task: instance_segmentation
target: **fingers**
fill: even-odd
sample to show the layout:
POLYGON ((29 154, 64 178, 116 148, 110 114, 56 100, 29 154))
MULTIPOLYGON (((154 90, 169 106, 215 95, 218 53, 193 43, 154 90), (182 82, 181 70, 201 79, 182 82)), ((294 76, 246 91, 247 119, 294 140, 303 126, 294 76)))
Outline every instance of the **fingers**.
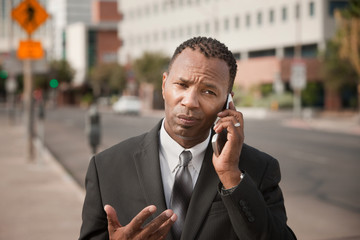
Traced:
POLYGON ((156 212, 156 207, 153 205, 146 207, 138 214, 137 214, 127 226, 128 227, 132 229, 137 230, 141 228, 144 223, 152 214, 156 212))
POLYGON ((214 127, 215 132, 218 133, 222 131, 224 129, 226 129, 231 132, 231 130, 238 130, 238 134, 242 132, 244 128, 244 122, 242 113, 232 109, 230 108, 235 108, 232 102, 229 109, 223 111, 218 114, 219 119, 216 123, 214 127), (240 123, 240 126, 236 127, 235 124, 239 125, 237 124, 240 123))
POLYGON ((173 224, 177 219, 176 213, 175 215, 172 210, 166 210, 144 227, 142 234, 142 236, 151 236, 151 238, 146 238, 149 239, 160 239, 166 237, 166 236, 170 230, 170 229, 173 224))
POLYGON ((117 214, 115 210, 112 206, 108 205, 105 205, 104 209, 107 215, 108 225, 108 229, 109 233, 112 233, 116 231, 116 229, 121 227, 121 226, 118 220, 117 214))

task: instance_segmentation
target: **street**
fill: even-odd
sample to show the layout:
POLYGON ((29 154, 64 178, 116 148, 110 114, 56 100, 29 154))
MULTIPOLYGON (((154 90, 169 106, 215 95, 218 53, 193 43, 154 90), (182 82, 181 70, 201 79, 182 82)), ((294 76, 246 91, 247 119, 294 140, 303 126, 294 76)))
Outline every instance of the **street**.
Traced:
MULTIPOLYGON (((287 117, 275 115, 264 119, 245 118, 245 142, 250 145, 270 154, 279 160, 282 173, 282 181, 280 185, 283 190, 290 226, 300 239, 360 239, 360 157, 360 135, 354 135, 286 127, 283 124, 287 117)), ((79 184, 83 186, 88 163, 91 156, 91 151, 86 138, 85 127, 86 111, 78 108, 60 108, 47 111, 45 123, 45 144, 55 156, 74 177, 79 184)), ((149 116, 121 116, 108 112, 101 114, 102 136, 101 151, 129 137, 137 135, 149 130, 161 119, 161 115, 149 116)))

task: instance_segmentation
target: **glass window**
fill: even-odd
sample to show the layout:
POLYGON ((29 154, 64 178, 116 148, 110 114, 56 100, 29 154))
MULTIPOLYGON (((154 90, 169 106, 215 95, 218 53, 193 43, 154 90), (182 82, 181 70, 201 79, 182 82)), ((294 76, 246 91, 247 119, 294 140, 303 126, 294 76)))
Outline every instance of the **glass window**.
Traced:
POLYGON ((295 18, 298 19, 300 18, 300 5, 298 4, 296 4, 295 9, 295 18))
POLYGON ((219 21, 216 19, 214 22, 214 32, 217 33, 219 32, 219 21))
POLYGON ((328 11, 329 16, 332 17, 334 16, 334 13, 336 9, 343 9, 347 7, 349 3, 348 1, 337 1, 333 0, 335 1, 330 1, 328 5, 329 8, 328 11))
POLYGON ((251 23, 251 18, 250 14, 247 14, 246 17, 246 26, 249 27, 250 27, 251 23))
POLYGON ((282 9, 282 20, 285 21, 287 20, 287 9, 288 8, 284 7, 282 9))
POLYGON ((272 23, 274 22, 275 18, 274 14, 274 10, 272 8, 269 12, 269 22, 272 23))
POLYGON ((257 14, 257 24, 260 26, 262 23, 262 14, 263 13, 259 12, 257 14))
POLYGON ((200 24, 197 24, 196 27, 196 34, 199 35, 201 31, 201 27, 200 24))
POLYGON ((240 20, 239 16, 235 16, 234 23, 235 29, 239 29, 240 27, 240 20))
POLYGON ((189 26, 187 28, 187 33, 190 37, 192 34, 192 28, 193 27, 189 26))
POLYGON ((206 34, 210 33, 210 26, 209 22, 206 22, 205 25, 205 33, 208 33, 206 34))
POLYGON ((315 4, 312 0, 309 4, 309 16, 313 17, 314 15, 315 17, 315 4))
POLYGON ((225 31, 229 30, 229 19, 227 18, 225 19, 224 20, 224 29, 225 31))

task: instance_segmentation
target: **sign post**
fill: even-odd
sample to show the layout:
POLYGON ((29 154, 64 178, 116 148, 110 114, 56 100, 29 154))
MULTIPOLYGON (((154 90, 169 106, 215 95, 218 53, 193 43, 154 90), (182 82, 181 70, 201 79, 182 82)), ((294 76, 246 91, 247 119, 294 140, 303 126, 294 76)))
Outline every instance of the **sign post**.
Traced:
POLYGON ((301 116, 302 109, 301 104, 301 92, 306 86, 306 64, 302 61, 298 59, 294 61, 291 67, 291 73, 290 84, 294 92, 293 110, 294 116, 299 117, 301 116))
POLYGON ((17 54, 19 58, 24 60, 24 94, 25 116, 26 121, 27 143, 27 154, 30 161, 34 161, 34 149, 33 145, 34 129, 34 103, 32 94, 33 92, 33 87, 32 70, 31 63, 32 59, 38 59, 43 57, 43 52, 41 47, 41 43, 37 42, 34 43, 31 39, 32 33, 41 25, 46 21, 49 16, 44 8, 35 0, 24 0, 16 7, 12 11, 12 18, 17 21, 22 28, 27 32, 27 41, 21 41, 19 49, 17 54))

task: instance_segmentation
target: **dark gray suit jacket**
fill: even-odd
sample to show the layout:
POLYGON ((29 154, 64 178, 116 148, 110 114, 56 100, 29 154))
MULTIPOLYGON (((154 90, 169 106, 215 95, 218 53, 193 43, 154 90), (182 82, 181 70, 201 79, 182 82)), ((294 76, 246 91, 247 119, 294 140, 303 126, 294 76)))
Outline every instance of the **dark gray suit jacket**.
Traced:
MULTIPOLYGON (((212 164, 212 149, 210 143, 207 149, 199 176, 192 195, 181 239, 186 240, 197 239, 201 240, 222 239, 272 239, 276 240, 287 239, 297 239, 286 223, 287 219, 281 190, 278 185, 280 178, 280 170, 277 160, 266 154, 244 144, 240 159, 239 168, 245 172, 245 176, 239 186, 232 194, 225 196, 219 193, 218 189, 221 184, 212 164)), ((162 124, 160 123, 148 133, 129 139, 114 146, 93 157, 90 162, 86 178, 86 195, 84 203, 82 216, 83 220, 79 239, 108 239, 106 214, 102 208, 107 204, 111 205, 116 209, 120 224, 125 225, 147 205, 157 205, 157 215, 166 209, 159 159, 159 130, 162 124)), ((170 232, 167 239, 172 239, 170 232)))

